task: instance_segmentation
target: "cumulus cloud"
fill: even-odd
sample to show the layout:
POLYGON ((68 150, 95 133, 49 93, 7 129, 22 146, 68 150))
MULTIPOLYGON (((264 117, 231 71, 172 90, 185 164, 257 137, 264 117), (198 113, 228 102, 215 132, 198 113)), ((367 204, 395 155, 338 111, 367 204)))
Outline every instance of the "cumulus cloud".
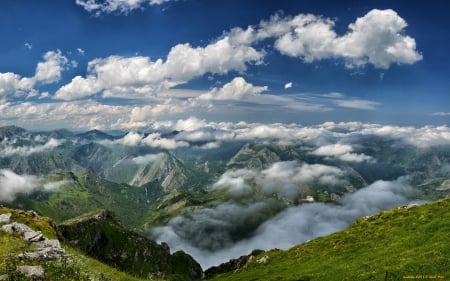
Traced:
POLYGON ((101 91, 104 97, 134 98, 133 97, 153 96, 157 93, 187 82, 194 78, 208 73, 217 74, 225 74, 231 71, 244 71, 249 63, 257 63, 263 58, 263 53, 250 46, 232 44, 229 37, 225 36, 204 47, 193 47, 189 44, 178 44, 171 49, 165 62, 161 59, 152 62, 148 57, 137 56, 131 57, 110 56, 106 58, 92 60, 88 65, 88 73, 86 77, 77 76, 68 84, 60 88, 54 96, 58 99, 69 100, 91 96, 101 91))
POLYGON ((372 161, 373 158, 364 154, 360 154, 352 153, 353 149, 351 145, 346 144, 342 144, 336 143, 338 144, 325 145, 318 148, 310 153, 315 155, 322 156, 334 157, 343 161, 356 162, 372 161))
POLYGON ((0 169, 0 201, 6 202, 10 202, 14 200, 18 194, 23 193, 28 193, 32 192, 36 188, 37 188, 39 183, 38 178, 34 176, 24 175, 16 175, 13 171, 6 169, 0 169))
POLYGON ((226 84, 220 88, 214 88, 207 93, 199 96, 199 99, 214 100, 240 100, 244 99, 249 96, 258 96, 263 92, 268 90, 267 86, 260 87, 252 85, 251 83, 246 82, 244 78, 240 77, 236 77, 230 82, 226 84))
POLYGON ((48 84, 56 82, 60 80, 62 71, 67 67, 69 60, 58 50, 56 51, 49 51, 43 55, 43 61, 39 62, 36 67, 34 76, 30 77, 23 77, 18 74, 9 72, 5 73, 0 73, 0 100, 9 97, 17 97, 32 93, 37 91, 33 88, 37 83, 48 84))
POLYGON ((44 60, 43 62, 39 62, 37 65, 34 78, 38 82, 47 84, 56 82, 60 80, 62 71, 69 61, 61 52, 60 49, 56 51, 49 51, 43 56, 44 60))
POLYGON ((192 117, 192 116, 188 118, 183 120, 181 119, 177 121, 173 128, 178 131, 192 131, 197 130, 201 128, 205 128, 207 125, 207 124, 205 120, 201 120, 195 117, 192 117))
POLYGON ((285 84, 284 87, 286 89, 292 88, 293 84, 292 82, 289 82, 285 84))
POLYGON ((27 156, 36 153, 42 152, 46 150, 51 150, 57 147, 65 141, 63 140, 51 138, 45 144, 33 146, 17 146, 9 145, 6 143, 2 143, 0 146, 1 157, 5 157, 17 154, 20 155, 27 156))
POLYGON ((261 249, 266 250, 274 248, 287 249, 300 243, 344 229, 357 218, 374 214, 382 210, 410 203, 409 197, 416 192, 401 179, 393 182, 383 181, 378 181, 367 187, 343 197, 340 205, 325 204, 319 203, 306 204, 288 208, 254 228, 246 227, 251 219, 262 215, 267 206, 262 203, 247 206, 231 203, 227 203, 216 207, 199 210, 174 218, 166 226, 155 228, 152 231, 158 242, 167 242, 173 251, 182 250, 192 255, 205 269, 248 253, 255 249, 261 249), (236 237, 236 232, 240 233, 236 237))
MULTIPOLYGON (((348 67, 360 66, 371 63, 378 68, 387 69, 392 64, 412 64, 422 59, 422 55, 417 52, 415 39, 404 34, 407 22, 391 9, 382 10, 374 9, 348 26, 349 30, 345 35, 339 36, 334 30, 335 21, 310 14, 300 14, 294 17, 282 17, 278 15, 273 16, 270 20, 261 22, 259 29, 256 29, 251 39, 256 41, 272 37, 276 38, 274 47, 283 54, 294 57, 299 57, 306 62, 310 62, 327 58, 342 58, 346 60, 348 67)), ((241 31, 240 33, 249 31, 241 31)))

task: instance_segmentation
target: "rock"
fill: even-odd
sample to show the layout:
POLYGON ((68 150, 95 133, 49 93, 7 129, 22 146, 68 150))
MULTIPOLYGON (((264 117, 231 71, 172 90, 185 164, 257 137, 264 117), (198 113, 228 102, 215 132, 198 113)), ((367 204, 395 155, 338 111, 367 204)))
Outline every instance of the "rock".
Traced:
POLYGON ((7 214, 1 214, 0 217, 0 224, 8 224, 10 221, 11 215, 13 214, 9 213, 5 213, 7 214))
POLYGON ((22 236, 27 232, 34 232, 33 230, 26 225, 25 224, 13 222, 13 223, 5 225, 2 226, 2 230, 6 232, 11 234, 15 233, 22 236))
POLYGON ((36 211, 32 210, 28 210, 27 213, 33 217, 38 217, 38 215, 36 211))
POLYGON ((264 256, 258 259, 257 262, 258 263, 266 263, 269 258, 267 255, 264 255, 264 256))
POLYGON ((41 241, 45 239, 41 232, 37 231, 31 231, 29 232, 25 232, 24 235, 25 240, 27 240, 29 242, 37 242, 41 241))
POLYGON ((42 266, 29 266, 25 265, 23 266, 19 266, 18 265, 17 270, 28 277, 43 277, 45 272, 42 266))
POLYGON ((236 259, 232 259, 227 262, 223 263, 218 266, 214 266, 210 268, 205 271, 205 275, 206 279, 209 279, 217 275, 230 272, 234 272, 246 266, 246 264, 252 260, 258 255, 264 252, 265 251, 259 250, 253 250, 249 255, 245 255, 240 257, 236 259))

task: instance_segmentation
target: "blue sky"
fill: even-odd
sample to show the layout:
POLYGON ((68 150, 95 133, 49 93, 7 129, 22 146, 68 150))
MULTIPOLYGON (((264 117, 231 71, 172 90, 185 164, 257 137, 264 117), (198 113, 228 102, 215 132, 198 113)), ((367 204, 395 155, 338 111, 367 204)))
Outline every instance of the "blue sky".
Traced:
POLYGON ((153 0, 67 0, 61 1, 5 0, 0 2, 0 35, 3 39, 0 48, 0 125, 15 124, 30 128, 47 128, 66 127, 73 128, 136 129, 145 128, 157 121, 185 119, 191 117, 213 121, 314 124, 329 121, 352 121, 416 125, 433 124, 447 124, 450 119, 449 69, 448 47, 450 23, 447 1, 307 1, 153 0))

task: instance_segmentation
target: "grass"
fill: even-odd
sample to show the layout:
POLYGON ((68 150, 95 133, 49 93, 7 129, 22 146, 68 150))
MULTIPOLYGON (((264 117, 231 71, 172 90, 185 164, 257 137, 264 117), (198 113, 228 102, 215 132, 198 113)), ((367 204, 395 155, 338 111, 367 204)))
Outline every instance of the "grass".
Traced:
MULTIPOLYGON (((31 251, 33 246, 28 243, 21 237, 17 235, 9 234, 0 230, 0 276, 7 274, 8 278, 4 280, 24 281, 35 280, 72 281, 84 280, 113 281, 138 281, 149 280, 136 278, 100 262, 83 254, 67 245, 62 245, 66 252, 72 257, 55 260, 36 260, 34 261, 20 260, 16 257, 21 253, 31 251), (20 265, 41 265, 45 271, 45 276, 41 278, 29 278, 17 272, 16 267, 20 265)), ((12 213, 11 221, 23 223, 35 230, 40 230, 47 238, 56 239, 56 234, 53 222, 48 218, 37 216, 33 216, 26 212, 19 210, 10 209, 5 207, 0 207, 0 214, 12 213)))
POLYGON ((450 280, 450 200, 443 200, 430 204, 409 208, 402 208, 383 212, 369 218, 361 218, 345 230, 325 237, 316 239, 285 251, 275 250, 260 254, 243 268, 234 273, 228 273, 214 278, 211 280, 231 280, 236 281, 243 280, 247 281, 252 280, 340 280, 408 280, 412 278, 416 279, 437 280, 450 280), (269 258, 266 263, 257 263, 258 259, 265 255, 269 258))

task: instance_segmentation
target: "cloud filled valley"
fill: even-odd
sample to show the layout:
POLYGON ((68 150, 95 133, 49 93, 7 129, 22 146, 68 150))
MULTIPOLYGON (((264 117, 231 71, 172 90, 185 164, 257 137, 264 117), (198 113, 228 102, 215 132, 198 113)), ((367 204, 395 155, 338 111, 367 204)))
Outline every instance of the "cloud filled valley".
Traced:
POLYGON ((270 212, 270 204, 261 202, 248 205, 243 205, 232 203, 226 203, 210 209, 203 209, 172 219, 167 226, 156 228, 152 230, 157 240, 167 242, 173 251, 180 250, 188 252, 206 269, 240 256, 249 254, 256 249, 267 250, 275 248, 287 249, 303 242, 338 231, 343 230, 359 217, 372 215, 380 211, 398 206, 410 204, 413 200, 416 191, 401 179, 392 182, 384 181, 378 181, 354 193, 344 196, 339 204, 311 203, 288 208, 282 211, 256 226, 251 224, 264 212, 270 212))

